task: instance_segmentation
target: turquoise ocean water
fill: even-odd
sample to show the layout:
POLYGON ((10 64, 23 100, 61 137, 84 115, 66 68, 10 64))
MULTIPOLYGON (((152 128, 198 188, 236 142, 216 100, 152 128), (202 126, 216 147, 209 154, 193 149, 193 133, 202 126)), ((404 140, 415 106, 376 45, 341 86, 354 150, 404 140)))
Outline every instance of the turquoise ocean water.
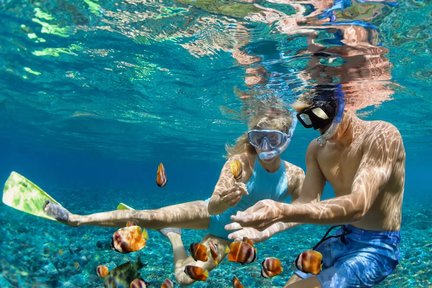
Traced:
MULTIPOLYGON (((114 209, 120 201, 139 209, 150 209, 181 202, 209 198, 224 162, 225 144, 230 144, 246 130, 247 118, 276 100, 287 106, 316 83, 323 80, 349 87, 347 103, 364 119, 389 121, 399 128, 403 137, 407 156, 402 228, 401 261, 395 272, 381 283, 378 287, 432 287, 432 201, 430 180, 432 128, 431 67, 432 3, 428 1, 400 0, 397 5, 362 1, 336 1, 336 9, 319 10, 329 1, 310 1, 306 4, 291 5, 278 1, 239 2, 231 1, 152 1, 148 0, 102 1, 78 1, 56 0, 43 1, 1 0, 0 6, 0 179, 5 182, 11 171, 17 171, 36 183, 71 211, 82 214, 114 209), (155 183, 157 164, 164 162, 168 179, 168 185, 161 189, 155 183), (293 27, 291 19, 304 17, 299 27, 293 27), (331 25, 323 24, 327 18, 333 21, 331 25)), ((103 263, 112 268, 140 256, 146 266, 140 270, 143 279, 157 288, 166 277, 174 280, 171 248, 167 240, 156 231, 150 230, 146 247, 139 252, 123 255, 109 249, 110 237, 116 229, 93 227, 72 228, 24 214, 1 204, 0 209, 0 287, 103 287, 103 282, 95 273, 96 266, 103 263)), ((258 245, 258 261, 243 266, 225 261, 211 273, 206 283, 196 283, 191 287, 231 287, 232 276, 238 276, 246 287, 282 287, 293 273, 289 265, 302 250, 310 249, 321 237, 328 227, 305 225, 280 234, 258 245), (280 276, 265 280, 260 275, 260 260, 270 256, 279 257, 286 268, 280 276)), ((304 157, 307 145, 317 134, 298 125, 292 141, 283 158, 305 169, 304 157)), ((183 230, 185 246, 198 241, 205 235, 205 231, 183 230)), ((331 187, 326 187, 324 198, 332 196, 331 187)))

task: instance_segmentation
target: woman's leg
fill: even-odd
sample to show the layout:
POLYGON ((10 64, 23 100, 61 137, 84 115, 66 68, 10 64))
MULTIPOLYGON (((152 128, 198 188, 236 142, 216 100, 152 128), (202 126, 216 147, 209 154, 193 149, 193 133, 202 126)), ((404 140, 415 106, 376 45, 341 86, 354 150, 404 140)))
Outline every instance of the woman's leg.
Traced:
POLYGON ((207 229, 210 217, 207 207, 207 202, 203 201, 193 201, 164 207, 152 210, 117 210, 106 212, 96 213, 88 215, 81 215, 73 214, 60 205, 50 202, 46 204, 44 209, 46 213, 60 221, 72 226, 91 225, 96 226, 122 227, 126 226, 127 222, 131 221, 142 227, 153 229, 159 229, 167 227, 172 227, 196 229, 207 229))

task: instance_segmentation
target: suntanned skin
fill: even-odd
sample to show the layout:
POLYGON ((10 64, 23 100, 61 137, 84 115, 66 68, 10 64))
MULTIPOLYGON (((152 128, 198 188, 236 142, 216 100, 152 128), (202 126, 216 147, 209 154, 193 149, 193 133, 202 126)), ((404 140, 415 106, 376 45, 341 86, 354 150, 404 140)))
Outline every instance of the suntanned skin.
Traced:
MULTIPOLYGON (((124 227, 128 221, 133 221, 138 225, 146 228, 159 229, 170 227, 201 229, 208 229, 211 214, 218 214, 237 204, 243 195, 247 194, 246 183, 252 174, 256 157, 255 153, 245 153, 232 156, 224 165, 217 183, 208 204, 204 201, 194 201, 165 207, 153 210, 119 210, 92 214, 84 216, 70 213, 63 207, 50 203, 45 208, 48 214, 71 226, 81 226, 85 225, 119 227, 124 227), (236 158, 242 163, 243 169, 242 179, 238 182, 234 178, 230 169, 230 162, 236 158), (63 217, 55 217, 61 215, 63 217)), ((210 235, 200 242, 209 248, 211 242, 216 245, 219 254, 216 262, 210 255, 208 262, 196 261, 186 253, 180 234, 173 232, 163 232, 171 242, 174 254, 175 272, 176 281, 185 285, 195 282, 184 271, 185 265, 192 265, 211 270, 226 256, 226 248, 229 244, 229 241, 210 235)), ((280 165, 285 165, 288 179, 288 190, 292 198, 297 200, 304 178, 304 173, 301 168, 280 159, 279 156, 270 161, 266 162, 259 160, 262 166, 269 172, 273 172, 279 169, 280 165)), ((245 229, 240 236, 245 236, 257 242, 265 240, 268 236, 257 233, 255 229, 245 229)), ((278 227, 280 231, 286 229, 284 225, 278 227)))
POLYGON ((316 141, 312 141, 308 148, 306 161, 307 165, 307 171, 301 195, 321 195, 326 180, 330 182, 336 194, 335 198, 315 203, 295 204, 276 203, 271 200, 262 200, 252 207, 231 217, 234 221, 246 227, 251 226, 265 228, 277 221, 325 224, 334 224, 349 223, 358 228, 381 231, 395 231, 400 229, 402 200, 403 196, 405 175, 405 151, 400 133, 393 125, 383 121, 363 121, 352 113, 345 113, 344 119, 338 129, 338 133, 321 148, 316 141))
MULTIPOLYGON (((381 231, 399 231, 401 223, 401 211, 404 188, 405 172, 405 151, 401 136, 396 127, 384 121, 362 121, 354 113, 346 112, 335 136, 322 147, 315 140, 311 142, 308 148, 306 158, 306 177, 300 195, 306 199, 313 199, 321 195, 326 179, 332 186, 337 197, 319 202, 309 203, 299 203, 303 201, 290 204, 281 203, 270 200, 262 200, 250 208, 231 217, 236 223, 231 224, 226 228, 255 227, 265 231, 280 222, 285 223, 293 222, 323 224, 349 224, 362 229, 381 231)), ((296 276, 288 282, 286 287, 321 287, 315 276, 292 284, 291 283, 300 279, 296 276)))

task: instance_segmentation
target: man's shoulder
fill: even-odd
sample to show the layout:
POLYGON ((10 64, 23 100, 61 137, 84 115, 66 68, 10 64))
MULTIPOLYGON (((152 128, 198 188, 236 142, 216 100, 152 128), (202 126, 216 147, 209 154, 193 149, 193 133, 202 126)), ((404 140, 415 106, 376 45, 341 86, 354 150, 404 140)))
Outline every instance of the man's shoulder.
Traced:
POLYGON ((365 136, 365 140, 369 139, 373 141, 373 140, 377 139, 386 140, 390 140, 401 139, 401 135, 400 132, 396 126, 389 122, 380 120, 375 120, 377 121, 365 121, 367 129, 366 129, 364 134, 365 136))

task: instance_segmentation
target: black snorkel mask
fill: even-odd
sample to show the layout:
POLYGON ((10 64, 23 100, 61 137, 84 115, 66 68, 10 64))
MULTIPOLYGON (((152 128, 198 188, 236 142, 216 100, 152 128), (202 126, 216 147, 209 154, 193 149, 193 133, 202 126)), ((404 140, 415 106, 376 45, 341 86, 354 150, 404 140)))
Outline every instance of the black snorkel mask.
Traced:
POLYGON ((296 115, 300 123, 306 128, 314 128, 315 130, 324 128, 325 127, 332 123, 336 115, 337 107, 335 102, 328 102, 321 101, 314 103, 314 105, 304 110, 296 115))
POLYGON ((313 105, 300 112, 296 116, 300 123, 306 128, 314 128, 315 130, 324 128, 334 123, 339 123, 342 119, 344 107, 344 97, 341 84, 335 85, 320 85, 316 86, 316 95, 313 99, 313 105))

